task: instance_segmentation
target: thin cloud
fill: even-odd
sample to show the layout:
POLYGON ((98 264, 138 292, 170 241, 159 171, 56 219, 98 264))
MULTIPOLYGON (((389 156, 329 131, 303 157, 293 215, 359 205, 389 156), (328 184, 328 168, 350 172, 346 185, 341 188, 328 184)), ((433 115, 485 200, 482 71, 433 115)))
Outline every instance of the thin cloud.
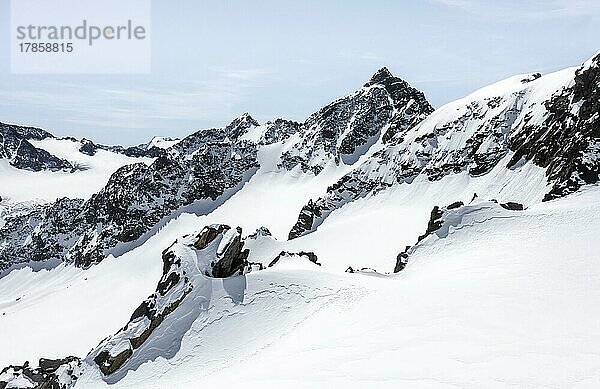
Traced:
POLYGON ((550 0, 525 2, 520 1, 487 2, 472 0, 430 0, 431 2, 441 4, 447 7, 458 9, 465 12, 482 17, 496 18, 500 17, 504 18, 532 20, 552 19, 566 17, 580 17, 593 15, 597 15, 600 11, 600 3, 596 0, 550 0))

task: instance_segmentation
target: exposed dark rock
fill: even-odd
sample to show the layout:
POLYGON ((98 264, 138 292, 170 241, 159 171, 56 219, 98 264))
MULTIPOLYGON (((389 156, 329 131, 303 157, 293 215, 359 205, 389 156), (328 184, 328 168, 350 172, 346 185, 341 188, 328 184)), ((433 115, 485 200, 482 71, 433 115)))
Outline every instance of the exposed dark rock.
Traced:
POLYGON ((541 125, 526 125, 524 129, 511 138, 511 148, 516 151, 508 167, 518 164, 521 159, 531 160, 538 165, 547 168, 548 181, 554 185, 551 190, 544 198, 544 202, 573 193, 583 185, 596 183, 599 179, 600 161, 600 54, 576 71, 574 86, 565 89, 544 104, 549 114, 541 125))
MULTIPOLYGON (((419 242, 441 227, 443 223, 442 217, 444 212, 438 206, 434 206, 431 212, 430 217, 428 224, 427 229, 424 234, 418 237, 418 242, 419 242)), ((451 204, 453 205, 458 204, 462 205, 461 201, 451 204)), ((450 209, 452 208, 447 208, 450 209)))
POLYGON ((405 131, 419 123, 425 117, 434 111, 434 110, 422 92, 412 87, 406 81, 394 76, 385 66, 374 74, 371 79, 365 86, 382 85, 386 90, 392 99, 396 113, 392 119, 389 128, 381 139, 386 143, 397 137, 402 135, 405 131))
POLYGON ((521 83, 528 83, 537 79, 541 77, 541 74, 539 73, 535 73, 525 78, 521 79, 521 83))
POLYGON ((76 382, 79 373, 77 369, 81 363, 80 359, 72 356, 62 359, 53 360, 41 358, 39 362, 39 367, 34 368, 30 367, 29 362, 25 362, 22 366, 16 365, 11 365, 2 369, 0 375, 8 377, 0 380, 0 388, 4 388, 8 387, 15 388, 20 388, 17 380, 26 379, 34 383, 36 389, 67 389, 72 387, 76 382), (57 370, 61 370, 60 374, 57 370))
POLYGON ((312 229, 315 217, 321 217, 321 212, 310 199, 308 204, 303 207, 298 218, 298 220, 288 235, 288 239, 291 240, 301 236, 311 231, 312 229))
POLYGON ((222 252, 217 253, 220 257, 213 267, 212 272, 213 277, 220 278, 230 277, 241 270, 245 266, 249 253, 248 249, 243 250, 243 244, 241 235, 242 231, 241 227, 237 227, 237 233, 233 239, 224 247, 222 252))
POLYGON ((407 263, 409 255, 408 252, 412 246, 406 246, 405 250, 398 255, 396 259, 396 264, 394 269, 394 273, 396 273, 402 271, 405 267, 407 263))
POLYGON ((446 208, 449 209, 449 210, 458 208, 464 205, 465 204, 461 201, 457 201, 447 206, 446 208))
POLYGON ((210 225, 212 226, 207 226, 198 234, 196 242, 194 243, 194 247, 199 250, 202 250, 208 246, 208 244, 212 243, 217 236, 227 230, 229 227, 225 225, 210 225))
MULTIPOLYGON (((443 208, 436 206, 434 206, 430 214, 430 218, 428 222, 427 228, 424 234, 419 236, 415 245, 417 244, 442 227, 444 222, 443 215, 448 211, 458 209, 464 205, 462 201, 457 201, 443 208)), ((396 264, 394 270, 395 273, 402 271, 406 265, 411 251, 414 246, 406 246, 405 250, 398 255, 396 259, 396 264)))
POLYGON ((39 362, 39 366, 42 372, 47 374, 55 372, 61 365, 67 364, 74 361, 78 361, 79 359, 73 356, 71 356, 61 359, 52 359, 40 358, 39 362))
POLYGON ((508 210, 517 211, 522 211, 524 208, 522 204, 514 202, 505 202, 507 203, 502 203, 499 205, 508 210))
MULTIPOLYGON (((145 144, 134 146, 109 145, 97 144, 85 138, 80 141, 81 145, 79 151, 83 153, 91 156, 95 155, 98 149, 104 150, 125 155, 126 156, 134 158, 140 158, 144 157, 149 158, 158 158, 167 154, 166 150, 155 146, 150 146, 149 144, 145 144)), ((72 139, 70 140, 77 141, 76 139, 72 139)))
POLYGON ((297 252, 293 252, 281 251, 276 258, 272 261, 271 261, 267 267, 271 267, 278 263, 278 262, 282 257, 286 257, 295 256, 305 257, 311 262, 319 266, 321 266, 315 253, 313 252, 307 252, 303 251, 297 252))
POLYGON ((123 365, 132 354, 132 350, 128 348, 123 351, 115 356, 111 356, 108 351, 104 350, 97 355, 94 359, 94 361, 98 366, 104 375, 110 375, 123 365))
POLYGON ((279 142, 287 139, 293 134, 297 133, 301 129, 301 124, 297 122, 289 120, 279 118, 272 122, 267 122, 266 125, 267 129, 262 137, 259 141, 259 144, 271 144, 279 142))
POLYGON ((272 236, 272 235, 268 228, 263 226, 262 226, 259 228, 252 234, 247 237, 249 239, 255 239, 259 237, 263 237, 272 236))
POLYGON ((79 149, 80 152, 87 155, 92 156, 96 154, 98 147, 91 141, 84 138, 80 141, 81 145, 79 149))
POLYGON ((299 131, 301 135, 299 141, 283 154, 280 166, 288 170, 298 165, 303 170, 319 174, 325 165, 330 162, 352 164, 358 160, 378 138, 382 137, 386 142, 423 120, 433 109, 422 93, 411 87, 404 81, 391 75, 387 69, 381 69, 359 91, 335 101, 310 116, 302 125, 299 131), (387 127, 386 134, 380 133, 387 127))
POLYGON ((9 129, 13 132, 20 138, 28 140, 41 140, 49 138, 55 138, 52 134, 42 129, 34 127, 3 123, 0 122, 0 132, 4 131, 5 129, 9 129))

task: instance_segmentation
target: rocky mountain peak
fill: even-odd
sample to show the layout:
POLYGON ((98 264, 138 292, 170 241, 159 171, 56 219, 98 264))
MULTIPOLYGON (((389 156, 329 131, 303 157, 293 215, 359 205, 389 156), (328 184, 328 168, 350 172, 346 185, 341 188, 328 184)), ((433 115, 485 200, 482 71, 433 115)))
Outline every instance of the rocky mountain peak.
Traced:
POLYGON ((241 135, 248 129, 252 127, 259 126, 259 122, 254 119, 250 114, 246 112, 239 117, 233 120, 230 124, 225 127, 225 133, 229 136, 233 138, 237 138, 241 135))
POLYGON ((367 86, 375 84, 381 84, 385 83, 385 81, 391 78, 395 78, 391 72, 388 68, 384 66, 375 72, 368 83, 365 85, 367 86))
POLYGON ((414 88, 406 81, 392 74, 387 67, 384 67, 379 69, 364 86, 369 87, 375 85, 379 85, 383 86, 393 99, 395 108, 399 109, 406 105, 410 100, 414 100, 419 106, 421 111, 426 114, 433 112, 433 108, 427 100, 424 93, 414 88))

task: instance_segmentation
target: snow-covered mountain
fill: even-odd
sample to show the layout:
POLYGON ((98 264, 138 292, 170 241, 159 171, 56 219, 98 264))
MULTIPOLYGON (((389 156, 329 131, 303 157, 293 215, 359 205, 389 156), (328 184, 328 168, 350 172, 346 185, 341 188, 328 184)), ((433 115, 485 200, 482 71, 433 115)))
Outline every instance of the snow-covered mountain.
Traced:
POLYGON ((28 142, 21 160, 29 161, 27 171, 11 162, 0 177, 27 177, 16 186, 43 176, 51 196, 40 197, 0 185, 0 335, 0 357, 0 387, 191 387, 221 385, 307 387, 343 386, 394 387, 594 387, 600 383, 597 358, 600 348, 596 306, 600 298, 600 248, 594 238, 600 234, 600 52, 580 66, 545 75, 535 73, 512 77, 434 110, 421 92, 382 68, 363 87, 315 112, 302 123, 281 119, 261 124, 246 113, 222 128, 200 130, 180 140, 158 138, 134 148, 96 145, 88 140, 56 139, 42 130, 10 126, 4 130, 7 161, 15 154, 15 142, 28 142), (94 172, 93 192, 76 189, 89 171, 94 172), (47 161, 50 156, 66 162, 68 169, 56 169, 47 161), (67 181, 62 194, 51 185, 67 181))
POLYGON ((35 147, 30 141, 35 140, 39 141, 53 137, 50 133, 38 128, 13 125, 0 123, 0 137, 2 141, 0 148, 0 159, 6 160, 10 166, 20 169, 36 171, 45 170, 70 170, 74 168, 68 161, 59 158, 47 152, 46 150, 35 147))

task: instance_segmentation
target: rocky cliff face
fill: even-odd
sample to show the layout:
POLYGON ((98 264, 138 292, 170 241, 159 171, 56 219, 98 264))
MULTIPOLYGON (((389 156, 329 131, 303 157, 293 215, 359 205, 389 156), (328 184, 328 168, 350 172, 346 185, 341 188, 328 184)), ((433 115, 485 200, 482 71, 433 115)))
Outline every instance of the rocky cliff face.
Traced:
POLYGON ((141 303, 139 307, 133 312, 130 320, 121 330, 105 339, 83 359, 72 357, 54 360, 40 358, 39 367, 30 367, 27 362, 22 366, 10 366, 3 369, 0 375, 0 388, 9 384, 13 387, 21 382, 31 382, 33 386, 53 388, 67 388, 75 385, 82 368, 96 367, 106 378, 118 372, 125 374, 128 370, 146 362, 144 353, 147 348, 153 348, 154 343, 171 340, 175 342, 180 341, 185 331, 156 335, 154 332, 183 316, 193 315, 201 310, 207 310, 209 306, 212 278, 224 278, 240 275, 249 270, 247 260, 249 250, 244 248, 244 240, 241 227, 232 228, 226 225, 214 224, 205 227, 197 233, 182 237, 162 252, 163 273, 154 293, 141 303))
POLYGON ((433 109, 422 93, 413 88, 404 81, 391 75, 387 68, 382 68, 361 89, 326 106, 309 117, 302 125, 296 139, 287 145, 281 159, 281 166, 289 170, 298 165, 304 171, 310 171, 316 174, 320 173, 326 164, 332 162, 337 163, 354 164, 369 148, 382 137, 387 141, 424 119, 433 109))
POLYGON ((543 200, 548 200, 567 195, 574 192, 584 185, 598 182, 600 167, 600 53, 577 70, 572 83, 543 103, 548 113, 542 123, 530 123, 532 115, 527 117, 522 131, 510 138, 511 148, 516 151, 508 167, 515 165, 522 159, 531 160, 538 165, 547 168, 548 181, 553 185, 543 200))
POLYGON ((59 260, 65 257, 70 246, 74 244, 77 234, 83 232, 79 221, 83 200, 62 198, 49 205, 41 204, 28 205, 17 208, 5 217, 4 224, 0 229, 0 270, 4 270, 33 262, 42 262, 54 259, 59 260))

